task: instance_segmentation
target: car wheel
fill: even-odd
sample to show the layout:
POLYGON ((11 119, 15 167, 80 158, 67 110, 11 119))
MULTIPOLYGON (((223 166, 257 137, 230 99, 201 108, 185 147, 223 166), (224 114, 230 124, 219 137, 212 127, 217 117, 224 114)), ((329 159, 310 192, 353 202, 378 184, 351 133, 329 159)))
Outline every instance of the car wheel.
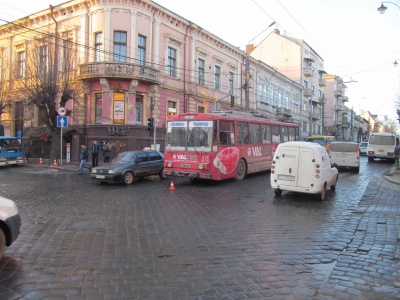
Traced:
POLYGON ((274 189, 274 191, 275 195, 280 196, 282 195, 282 190, 280 189, 274 189))
POLYGON ((236 170, 236 175, 235 177, 236 181, 240 181, 244 179, 246 172, 246 165, 244 159, 240 159, 237 165, 236 170))
POLYGON ((124 184, 129 185, 133 183, 133 180, 134 176, 132 172, 126 172, 123 176, 123 180, 124 184))
POLYGON ((332 184, 330 188, 332 191, 336 190, 336 185, 338 180, 338 176, 337 176, 334 184, 333 185, 332 184))
POLYGON ((0 258, 2 257, 5 250, 6 242, 6 240, 4 232, 0 227, 0 258))
POLYGON ((368 157, 368 162, 373 162, 374 160, 374 158, 372 157, 368 157))
POLYGON ((159 174, 160 179, 163 180, 167 178, 167 177, 164 173, 164 171, 163 173, 164 169, 162 169, 159 174))
POLYGON ((356 167, 355 170, 356 173, 359 173, 360 169, 360 167, 356 167))
POLYGON ((325 183, 322 190, 318 195, 318 197, 321 201, 325 199, 326 189, 326 183, 325 183))

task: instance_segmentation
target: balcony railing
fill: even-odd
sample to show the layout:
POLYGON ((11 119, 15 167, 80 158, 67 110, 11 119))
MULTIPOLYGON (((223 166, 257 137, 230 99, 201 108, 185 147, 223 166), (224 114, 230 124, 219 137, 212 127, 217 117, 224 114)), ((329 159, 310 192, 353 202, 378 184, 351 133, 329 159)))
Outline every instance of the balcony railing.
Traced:
POLYGON ((292 115, 292 111, 289 109, 281 107, 277 107, 277 114, 280 114, 285 116, 286 117, 291 117, 292 115))
POLYGON ((313 69, 309 67, 305 67, 304 66, 303 71, 304 76, 307 76, 308 77, 313 75, 313 69))
POLYGON ((343 111, 343 106, 339 105, 336 106, 336 111, 343 111))
POLYGON ((303 95, 306 97, 310 97, 314 94, 313 93, 311 89, 306 88, 306 89, 303 90, 303 95))
POLYGON ((346 119, 348 118, 342 120, 342 127, 345 128, 349 128, 350 126, 350 122, 346 119))
POLYGON ((114 78, 119 78, 134 79, 151 83, 160 83, 161 81, 160 70, 151 67, 133 64, 132 63, 110 62, 96 62, 92 63, 83 64, 79 66, 79 79, 86 79, 103 77, 114 78))
POLYGON ((342 97, 342 90, 336 90, 335 92, 335 96, 340 97, 342 97))
POLYGON ((324 87, 325 87, 327 83, 326 80, 325 80, 321 78, 321 80, 320 78, 318 84, 319 82, 319 86, 324 87))
POLYGON ((347 96, 343 96, 342 99, 343 102, 345 102, 349 101, 349 98, 347 96))
POLYGON ((312 113, 312 119, 315 120, 320 120, 321 118, 321 114, 317 113, 312 113))

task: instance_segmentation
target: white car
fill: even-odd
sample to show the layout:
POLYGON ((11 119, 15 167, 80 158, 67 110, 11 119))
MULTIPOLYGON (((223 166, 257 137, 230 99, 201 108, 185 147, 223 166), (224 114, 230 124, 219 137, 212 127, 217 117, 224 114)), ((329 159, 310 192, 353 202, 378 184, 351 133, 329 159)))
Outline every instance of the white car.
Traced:
POLYGON ((368 142, 361 142, 360 144, 359 142, 360 154, 361 155, 367 155, 367 150, 368 142))
POLYGON ((5 246, 10 246, 17 238, 20 232, 21 222, 21 218, 17 207, 14 201, 8 199, 0 196, 0 259, 5 251, 5 246))
POLYGON ((360 170, 360 151, 359 144, 354 142, 342 141, 338 141, 336 142, 332 142, 329 148, 329 154, 332 164, 336 164, 339 169, 348 168, 346 169, 351 169, 358 173, 360 170))
POLYGON ((328 188, 335 191, 338 178, 338 169, 332 166, 328 153, 324 147, 316 143, 306 142, 287 142, 279 145, 274 155, 271 170, 271 185, 274 190, 276 195, 280 196, 283 191, 289 191, 314 194, 322 201, 325 197, 325 193, 328 188))

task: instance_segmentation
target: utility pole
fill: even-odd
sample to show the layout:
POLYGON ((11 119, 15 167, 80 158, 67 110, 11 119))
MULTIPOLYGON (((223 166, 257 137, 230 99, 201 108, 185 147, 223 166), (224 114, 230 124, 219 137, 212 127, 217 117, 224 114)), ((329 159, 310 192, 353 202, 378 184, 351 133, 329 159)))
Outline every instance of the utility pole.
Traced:
POLYGON ((246 56, 245 73, 245 107, 246 111, 249 111, 250 109, 249 101, 250 103, 249 94, 249 81, 250 77, 249 68, 250 68, 249 64, 250 64, 249 60, 249 56, 247 54, 246 56))

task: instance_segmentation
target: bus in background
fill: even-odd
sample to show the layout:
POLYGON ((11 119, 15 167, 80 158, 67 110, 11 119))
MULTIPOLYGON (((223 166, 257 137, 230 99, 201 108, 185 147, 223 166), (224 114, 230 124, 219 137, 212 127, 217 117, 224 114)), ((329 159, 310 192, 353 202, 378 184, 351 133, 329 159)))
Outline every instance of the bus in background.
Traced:
POLYGON ((2 125, 0 125, 0 166, 11 165, 19 165, 24 163, 22 150, 21 147, 19 140, 15 137, 9 136, 4 136, 4 129, 2 125))
POLYGON ((396 135, 392 133, 382 132, 377 132, 370 135, 368 144, 367 149, 367 156, 369 162, 373 162, 375 158, 386 159, 395 162, 396 158, 395 150, 399 143, 399 139, 396 135))
POLYGON ((324 148, 328 150, 331 143, 332 142, 335 140, 334 137, 334 136, 314 135, 316 136, 309 136, 307 139, 308 142, 312 142, 317 143, 324 147, 324 148))
POLYGON ((263 118, 255 117, 249 113, 242 113, 230 111, 225 112, 201 113, 187 113, 170 116, 167 121, 167 130, 164 155, 164 176, 172 176, 187 177, 193 180, 198 178, 203 179, 219 180, 234 178, 238 181, 242 180, 247 174, 263 171, 271 169, 273 155, 279 143, 299 140, 299 125, 292 123, 280 123, 263 118))

